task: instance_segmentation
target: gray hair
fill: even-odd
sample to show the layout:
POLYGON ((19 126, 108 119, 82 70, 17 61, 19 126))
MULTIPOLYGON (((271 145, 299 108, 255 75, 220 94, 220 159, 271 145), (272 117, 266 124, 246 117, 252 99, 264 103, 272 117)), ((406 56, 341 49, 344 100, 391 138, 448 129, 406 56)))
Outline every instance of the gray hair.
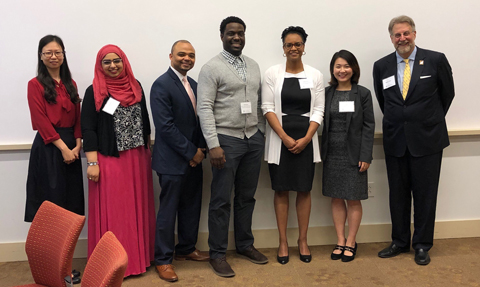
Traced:
POLYGON ((389 34, 392 35, 393 27, 396 24, 402 23, 406 23, 410 25, 412 27, 412 31, 416 31, 415 24, 412 18, 409 17, 405 15, 401 15, 401 16, 396 17, 391 20, 388 27, 389 34))

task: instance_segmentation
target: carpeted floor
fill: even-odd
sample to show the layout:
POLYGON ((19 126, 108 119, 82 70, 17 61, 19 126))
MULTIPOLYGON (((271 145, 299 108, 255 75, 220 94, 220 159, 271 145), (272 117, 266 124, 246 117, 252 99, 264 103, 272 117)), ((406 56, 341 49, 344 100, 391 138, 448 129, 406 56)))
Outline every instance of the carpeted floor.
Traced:
MULTIPOLYGON (((298 257, 298 249, 294 247, 290 248, 290 262, 284 266, 276 262, 276 249, 260 249, 266 254, 270 261, 267 265, 256 265, 238 256, 233 252, 227 253, 227 259, 236 273, 234 278, 221 278, 212 272, 208 262, 174 261, 179 281, 175 283, 168 283, 159 279, 154 266, 150 267, 145 274, 125 279, 123 286, 254 286, 399 286, 403 287, 426 286, 480 286, 480 238, 465 238, 463 239, 451 239, 435 240, 434 248, 430 252, 432 262, 427 266, 419 266, 414 263, 414 251, 388 259, 377 258, 378 251, 386 247, 388 243, 379 243, 359 244, 357 258, 352 262, 346 263, 330 260, 330 252, 334 246, 312 246, 311 250, 313 258, 312 262, 308 264, 301 262, 298 257)), ((12 262, 8 263, 0 263, 0 287, 34 283, 29 270, 28 262, 12 262)), ((75 269, 83 271, 87 259, 74 259, 73 265, 75 269)))

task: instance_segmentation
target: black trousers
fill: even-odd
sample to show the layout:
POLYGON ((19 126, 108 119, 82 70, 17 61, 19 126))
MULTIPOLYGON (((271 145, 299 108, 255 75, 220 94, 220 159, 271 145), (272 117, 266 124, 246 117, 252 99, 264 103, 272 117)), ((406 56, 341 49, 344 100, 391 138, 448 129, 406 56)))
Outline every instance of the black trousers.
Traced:
POLYGON ((209 253, 212 259, 223 257, 226 252, 228 244, 228 238, 231 204, 231 193, 234 188, 235 193, 234 202, 234 227, 236 250, 243 251, 248 247, 253 244, 254 240, 251 228, 252 222, 252 216, 255 204, 255 194, 258 182, 264 147, 264 137, 259 131, 256 134, 249 138, 240 139, 233 137, 220 134, 218 136, 221 148, 224 150, 226 161, 224 168, 220 169, 212 168, 213 177, 211 187, 211 194, 208 223, 209 231, 209 237, 208 241, 210 250, 209 253))
POLYGON ((189 167, 185 175, 167 175, 157 173, 161 189, 159 210, 157 214, 155 244, 155 256, 154 254, 155 265, 163 265, 172 263, 174 250, 178 255, 187 255, 195 251, 198 237, 199 222, 201 210, 203 175, 202 164, 194 168, 189 167), (175 223, 178 216, 177 231, 179 244, 175 245, 175 223))
POLYGON ((413 157, 408 150, 403 157, 397 157, 386 155, 386 161, 387 171, 390 193, 390 209, 392 225, 392 239, 393 243, 400 247, 405 247, 410 246, 410 237, 412 240, 412 247, 416 250, 420 249, 429 250, 433 245, 433 241, 438 188, 442 157, 443 151, 430 155, 419 157, 413 157), (414 232, 412 238, 410 228, 412 198, 413 196, 414 220, 414 232))

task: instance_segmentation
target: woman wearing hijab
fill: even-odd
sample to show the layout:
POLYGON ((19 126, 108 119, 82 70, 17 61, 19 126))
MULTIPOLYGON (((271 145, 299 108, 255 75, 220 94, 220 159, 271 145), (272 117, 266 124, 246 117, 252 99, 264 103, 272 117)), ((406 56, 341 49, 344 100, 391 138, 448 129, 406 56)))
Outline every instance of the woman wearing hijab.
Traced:
POLYGON ((68 65, 63 42, 57 35, 48 35, 39 40, 37 76, 29 81, 27 94, 33 130, 39 130, 33 142, 30 157, 27 182, 27 197, 24 221, 31 222, 43 201, 48 200, 64 208, 80 215, 84 215, 84 194, 81 162, 79 156, 81 145, 80 110, 80 100, 75 82, 72 80, 68 65))
POLYGON ((87 159, 87 176, 89 180, 88 255, 90 255, 103 234, 107 231, 112 231, 123 245, 128 255, 128 266, 124 276, 143 274, 153 258, 155 218, 151 165, 151 156, 149 146, 150 124, 143 89, 134 76, 127 57, 119 47, 112 45, 105 45, 97 54, 93 84, 87 88, 82 109, 82 132, 84 136, 84 149, 87 159))

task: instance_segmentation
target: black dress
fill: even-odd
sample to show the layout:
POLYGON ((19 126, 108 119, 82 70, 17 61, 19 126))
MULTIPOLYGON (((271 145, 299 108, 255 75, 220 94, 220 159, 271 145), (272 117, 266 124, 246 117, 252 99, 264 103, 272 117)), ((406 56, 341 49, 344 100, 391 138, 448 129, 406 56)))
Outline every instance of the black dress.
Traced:
POLYGON ((359 166, 351 164, 349 160, 346 142, 347 135, 346 124, 347 113, 339 113, 339 101, 348 101, 350 91, 335 91, 332 100, 330 107, 330 124, 328 132, 329 136, 328 149, 326 158, 323 165, 322 190, 324 196, 348 200, 363 200, 368 198, 368 183, 367 172, 359 172, 359 166))
MULTIPOLYGON (((269 168, 272 186, 272 189, 276 191, 286 191, 309 192, 312 188, 315 166, 313 159, 313 145, 311 141, 302 152, 298 154, 294 154, 289 151, 283 143, 282 145, 279 165, 273 164, 269 164, 269 168)), ((282 126, 287 135, 296 140, 305 136, 308 130, 310 124, 310 120, 308 116, 301 116, 310 112, 311 98, 310 89, 300 89, 299 81, 297 75, 302 75, 305 73, 301 73, 284 79, 281 95, 282 109, 282 126)))

